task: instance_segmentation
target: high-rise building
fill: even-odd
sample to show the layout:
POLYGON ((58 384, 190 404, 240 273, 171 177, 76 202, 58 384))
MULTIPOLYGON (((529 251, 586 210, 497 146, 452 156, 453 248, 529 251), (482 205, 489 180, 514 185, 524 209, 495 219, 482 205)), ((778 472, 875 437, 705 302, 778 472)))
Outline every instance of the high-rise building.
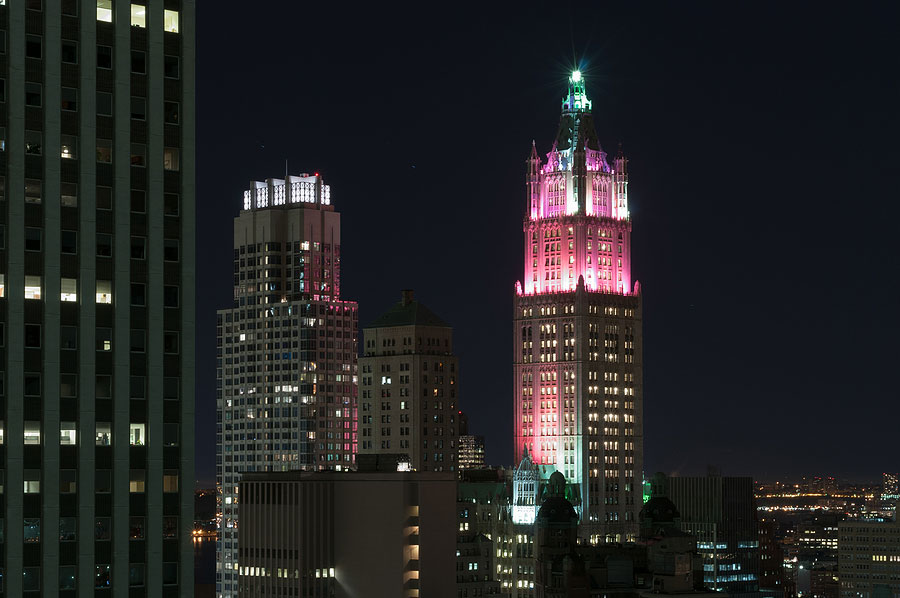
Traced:
POLYGON ((900 595, 900 522, 866 522, 858 520, 850 520, 839 523, 838 557, 839 567, 839 576, 840 598, 894 598, 900 595))
POLYGON ((217 595, 235 597, 240 566, 237 550, 238 485, 242 472, 266 472, 288 470, 343 470, 353 468, 356 448, 357 303, 340 299, 340 268, 341 252, 340 215, 331 204, 329 188, 318 174, 255 182, 244 193, 243 209, 234 221, 234 291, 232 307, 217 311, 217 398, 218 402, 217 473, 222 499, 221 539, 217 547, 217 595))
POLYGON ((484 436, 478 435, 463 434, 459 436, 459 467, 461 470, 466 469, 480 469, 485 467, 485 445, 484 436))
POLYGON ((363 330, 364 354, 360 359, 360 420, 359 451, 361 455, 404 453, 408 455, 411 467, 419 471, 456 471, 458 467, 458 359, 453 353, 452 328, 413 296, 413 291, 404 289, 400 301, 363 330))
POLYGON ((88 596, 102 589, 115 596, 193 596, 192 528, 194 467, 194 0, 128 3, 121 0, 0 0, 0 360, 0 437, 2 593, 7 596, 88 596))
POLYGON ((536 464, 553 466, 580 489, 576 510, 581 518, 580 533, 594 542, 635 540, 638 531, 637 516, 642 503, 642 342, 640 286, 631 277, 631 223, 627 195, 627 161, 620 151, 611 166, 595 132, 591 105, 581 73, 576 70, 569 79, 557 136, 544 161, 534 146, 527 162, 524 261, 524 279, 517 284, 514 310, 515 459, 520 462, 526 449, 536 464))
POLYGON ((712 474, 704 477, 669 477, 667 481, 667 495, 680 511, 682 530, 696 537, 698 550, 703 566, 703 583, 709 589, 734 593, 758 592, 759 588, 760 554, 760 545, 753 480, 749 477, 729 477, 712 474))
POLYGON ((240 514, 242 523, 239 534, 241 569, 240 597, 279 598, 286 596, 352 598, 363 596, 405 597, 432 596, 447 598, 456 597, 456 476, 450 472, 398 472, 395 459, 392 471, 364 471, 364 458, 358 472, 299 472, 249 473, 242 477, 240 514))

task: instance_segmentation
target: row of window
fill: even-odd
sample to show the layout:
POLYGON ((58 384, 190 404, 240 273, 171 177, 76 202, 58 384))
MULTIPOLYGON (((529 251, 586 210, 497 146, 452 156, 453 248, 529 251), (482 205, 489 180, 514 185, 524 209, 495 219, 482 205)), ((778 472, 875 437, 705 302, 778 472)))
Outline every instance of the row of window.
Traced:
MULTIPOLYGON (((41 445, 41 421, 24 421, 23 445, 41 445)), ((77 424, 73 422, 60 422, 59 445, 64 446, 76 446, 77 424)), ((112 425, 108 422, 95 422, 95 446, 112 446, 112 425)), ((144 446, 147 441, 146 429, 148 425, 144 423, 129 423, 129 445, 134 446, 144 446)), ((179 423, 164 423, 163 428, 163 446, 179 446, 179 423)), ((5 443, 4 421, 0 420, 0 446, 5 443)))
MULTIPOLYGON (((40 567, 23 567, 22 590, 30 595, 41 591, 41 583, 42 575, 40 567)), ((59 590, 77 590, 76 577, 77 566, 58 566, 59 576, 59 590)), ((111 566, 107 564, 95 565, 94 580, 94 589, 99 590, 107 590, 111 588, 111 566)), ((129 563, 129 587, 141 587, 145 585, 145 565, 141 563, 129 563)), ((162 581, 163 585, 178 585, 177 563, 163 563, 163 574, 162 581)), ((4 590, 3 581, 3 571, 0 567, 0 592, 4 590)), ((0 0, 1 6, 4 0, 0 0)))
MULTIPOLYGON (((26 275, 24 279, 24 298, 30 300, 42 300, 42 276, 26 275)), ((78 286, 77 279, 71 278, 60 278, 60 302, 78 302, 77 291, 78 286)), ((95 303, 100 304, 113 304, 112 281, 97 280, 96 285, 95 303)), ((147 305, 146 283, 130 283, 130 305, 142 307, 147 305)), ((179 296, 181 288, 177 285, 163 285, 163 306, 169 308, 178 308, 180 303, 179 296)), ((5 297, 5 275, 0 273, 0 298, 5 297)))

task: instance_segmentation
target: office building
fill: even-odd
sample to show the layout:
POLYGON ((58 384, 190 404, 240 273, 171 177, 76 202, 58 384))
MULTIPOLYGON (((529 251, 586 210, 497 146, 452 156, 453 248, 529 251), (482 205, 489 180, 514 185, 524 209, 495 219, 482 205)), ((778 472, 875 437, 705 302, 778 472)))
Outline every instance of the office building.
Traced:
POLYGON ((524 279, 516 285, 513 338, 515 394, 514 407, 516 461, 522 460, 526 449, 536 464, 553 466, 579 488, 579 533, 594 543, 634 541, 638 533, 637 515, 641 507, 643 434, 642 401, 642 330, 640 286, 631 276, 631 220, 628 204, 627 161, 621 150, 611 164, 599 143, 583 78, 578 70, 569 77, 558 132, 549 153, 542 159, 533 145, 527 165, 524 231, 524 279))
POLYGON ((354 467, 356 450, 356 414, 357 304, 340 298, 341 235, 340 216, 331 203, 330 189, 320 175, 303 175, 252 183, 244 193, 243 208, 234 221, 233 306, 217 311, 217 472, 222 500, 221 538, 217 548, 217 595, 231 597, 235 595, 240 564, 237 555, 238 483, 243 472, 347 470, 354 467))
POLYGON ((354 598, 360 596, 429 596, 449 598, 456 597, 456 475, 450 472, 398 472, 395 459, 392 471, 364 471, 362 458, 359 472, 310 472, 246 473, 241 480, 239 597, 256 598, 291 596, 328 596, 354 598))
POLYGON ((485 449, 484 436, 478 435, 463 434, 459 436, 459 467, 461 470, 468 469, 480 469, 485 467, 485 449))
POLYGON ((408 455, 411 467, 418 471, 457 471, 459 454, 457 445, 459 428, 458 389, 459 362, 453 351, 452 328, 413 296, 413 290, 403 290, 400 301, 363 330, 364 354, 360 359, 360 391, 359 454, 364 455, 403 453, 408 455))
POLYGON ((0 474, 3 478, 0 561, 4 596, 94 596, 96 591, 112 596, 193 596, 194 370, 194 0, 141 1, 103 0, 0 0, 0 360, 0 474))
POLYGON ((703 566, 703 583, 709 589, 733 594, 759 591, 760 554, 759 538, 753 482, 751 477, 728 477, 712 474, 704 477, 667 477, 667 495, 680 511, 682 530, 696 537, 698 550, 703 566))
POLYGON ((856 520, 850 520, 839 523, 838 557, 839 569, 840 598, 897 598, 900 594, 900 522, 867 522, 856 520))

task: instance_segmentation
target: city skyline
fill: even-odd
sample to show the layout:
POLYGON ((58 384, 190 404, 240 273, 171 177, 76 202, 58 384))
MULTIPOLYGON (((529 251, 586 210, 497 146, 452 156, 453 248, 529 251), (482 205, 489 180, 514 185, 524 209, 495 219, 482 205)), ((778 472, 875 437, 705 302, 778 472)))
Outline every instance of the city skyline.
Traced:
MULTIPOLYGON (((488 463, 512 463, 510 407, 513 386, 508 347, 508 314, 514 283, 522 269, 520 224, 508 214, 521 212, 521 186, 531 142, 552 137, 559 93, 574 65, 582 68, 606 146, 623 142, 633 180, 630 208, 640 232, 633 248, 635 276, 645 284, 645 471, 700 472, 710 463, 733 475, 746 474, 762 479, 822 470, 841 476, 874 476, 890 468, 889 422, 897 417, 887 381, 898 317, 889 307, 897 287, 883 266, 890 249, 887 224, 898 211, 884 200, 896 151, 889 141, 898 127, 890 107, 898 100, 897 82, 880 75, 895 70, 897 52, 885 26, 891 15, 872 10, 851 15, 817 12, 814 27, 798 27, 808 16, 800 10, 765 8, 744 12, 663 6, 647 12, 616 6, 577 18, 525 8, 506 23, 489 8, 477 25, 461 14, 446 15, 455 33, 411 31, 394 41, 387 33, 412 18, 375 33, 350 24, 344 44, 310 30, 297 40, 271 35, 265 49, 230 48, 223 40, 237 28, 233 14, 201 14, 198 88, 206 109, 198 120, 200 181, 199 282, 199 301, 212 307, 213 279, 229 268, 218 230, 235 214, 245 181, 269 176, 287 161, 291 172, 320 170, 334 188, 337 208, 345 215, 344 293, 360 301, 360 325, 365 326, 395 300, 396 288, 412 288, 454 327, 464 382, 459 394, 473 433, 486 435, 488 463), (214 105, 210 98, 225 94, 225 74, 275 79, 284 63, 265 60, 262 51, 299 58, 301 65, 286 86, 297 93, 227 94, 228 101, 214 105), (860 207, 867 216, 863 228, 834 239, 831 232, 860 207), (863 430, 844 447, 820 439, 838 426, 863 430), (222 61, 208 62, 203 43, 222 48, 222 61), (838 30, 855 36, 853 45, 833 45, 838 30), (454 43, 461 31, 473 41, 463 48, 454 43), (858 411, 846 406, 863 400, 872 408, 858 411), (406 54, 409 43, 429 52, 406 54), (766 44, 757 43, 759 29, 767 31, 766 44), (469 185, 447 185, 448 176, 469 185)), ((198 474, 211 480, 211 456, 198 446, 198 474)), ((209 337, 210 315, 198 312, 198 341, 209 337)), ((210 364, 200 348, 197 377, 211 380, 210 364)), ((213 447, 212 435, 199 421, 198 443, 213 447)), ((262 28, 262 16, 250 13, 240 27, 262 28)), ((199 412, 209 402, 209 389, 198 387, 199 412)), ((331 16, 303 13, 307 21, 331 16)))

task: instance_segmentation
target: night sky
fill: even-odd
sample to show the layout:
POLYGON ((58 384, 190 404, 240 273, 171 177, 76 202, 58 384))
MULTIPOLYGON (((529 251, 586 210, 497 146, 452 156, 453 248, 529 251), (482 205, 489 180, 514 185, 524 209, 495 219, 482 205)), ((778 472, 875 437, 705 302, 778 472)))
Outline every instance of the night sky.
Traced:
POLYGON ((897 235, 900 159, 900 17, 895 3, 844 3, 833 9, 809 2, 806 9, 763 4, 594 2, 580 10, 566 3, 462 5, 422 3, 394 9, 384 4, 331 3, 334 11, 286 1, 201 3, 197 16, 197 213, 198 217, 197 474, 201 484, 215 479, 215 309, 231 304, 232 222, 249 181, 283 176, 287 158, 291 173, 320 172, 331 186, 333 202, 342 214, 342 297, 359 301, 363 327, 398 300, 402 288, 414 288, 417 298, 454 326, 456 351, 461 360, 460 401, 474 432, 486 435, 489 463, 508 464, 512 458, 512 312, 514 283, 522 277, 525 160, 533 139, 542 155, 551 149, 568 74, 576 64, 585 75, 601 143, 613 155, 620 141, 629 159, 634 275, 641 282, 644 299, 645 470, 702 474, 712 464, 725 473, 766 480, 814 473, 863 480, 900 467, 898 365, 900 332, 897 235))

